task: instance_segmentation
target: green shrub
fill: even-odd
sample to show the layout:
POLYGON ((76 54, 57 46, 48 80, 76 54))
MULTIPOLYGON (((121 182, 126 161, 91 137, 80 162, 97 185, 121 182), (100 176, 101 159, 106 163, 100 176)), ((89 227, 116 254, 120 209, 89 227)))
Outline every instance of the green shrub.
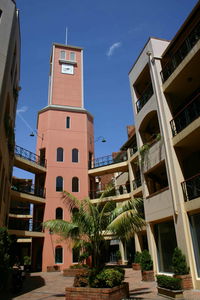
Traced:
POLYGON ((151 258, 151 256, 147 250, 144 250, 141 254, 141 260, 140 262, 142 271, 146 271, 153 270, 153 262, 151 258))
POLYGON ((179 248, 175 248, 172 259, 172 264, 173 270, 175 275, 184 275, 189 273, 189 268, 188 268, 185 256, 179 248))
POLYGON ((24 265, 31 265, 31 257, 29 256, 24 256, 24 265))
POLYGON ((121 253, 119 249, 116 253, 117 260, 121 260, 122 256, 121 258, 121 253))
POLYGON ((175 290, 180 290, 181 288, 181 279, 179 278, 174 278, 169 276, 163 275, 159 275, 155 276, 157 277, 157 283, 159 287, 168 288, 166 289, 175 290))
POLYGON ((89 282, 89 270, 85 269, 84 273, 80 272, 82 273, 77 273, 74 279, 74 287, 83 287, 88 286, 89 282))
MULTIPOLYGON (((113 268, 123 274, 123 276, 125 276, 125 272, 124 268, 122 268, 118 266, 117 266, 113 268)), ((124 279, 123 278, 123 280, 124 280, 124 279)))
POLYGON ((101 271, 95 276, 93 272, 92 277, 92 279, 90 276, 90 286, 96 288, 111 288, 115 286, 121 285, 124 279, 124 275, 119 271, 115 269, 104 269, 101 271))
POLYGON ((83 252, 85 253, 80 254, 78 262, 79 260, 80 264, 82 262, 88 258, 90 256, 88 252, 83 252))
POLYGON ((134 259, 134 263, 141 263, 141 259, 142 253, 137 251, 135 254, 134 259))
POLYGON ((79 269, 86 268, 86 269, 90 267, 86 264, 74 264, 76 265, 72 265, 71 264, 70 269, 79 269))

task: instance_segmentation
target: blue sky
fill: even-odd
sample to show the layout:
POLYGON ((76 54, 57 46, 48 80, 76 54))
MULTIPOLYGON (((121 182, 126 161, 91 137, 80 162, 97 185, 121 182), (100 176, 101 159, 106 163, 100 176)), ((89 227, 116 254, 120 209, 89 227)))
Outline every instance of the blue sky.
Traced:
POLYGON ((198 0, 192 0, 75 0, 16 0, 20 13, 21 37, 21 90, 18 103, 19 112, 16 118, 16 144, 35 152, 36 139, 29 136, 31 128, 36 129, 37 111, 47 105, 48 78, 49 70, 49 61, 52 43, 65 43, 65 30, 68 26, 68 44, 84 47, 84 85, 85 107, 94 117, 95 137, 102 136, 106 137, 107 143, 96 142, 96 157, 110 154, 118 149, 127 140, 126 126, 134 123, 133 117, 128 75, 130 69, 150 35, 151 36, 170 40, 175 34, 198 0), (28 126, 23 122, 22 118, 27 122, 28 126))

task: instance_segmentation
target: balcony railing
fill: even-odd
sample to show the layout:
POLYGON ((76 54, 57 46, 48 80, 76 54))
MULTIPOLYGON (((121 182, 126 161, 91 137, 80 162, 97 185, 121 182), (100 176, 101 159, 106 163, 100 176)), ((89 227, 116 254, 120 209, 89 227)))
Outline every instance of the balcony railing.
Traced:
POLYGON ((9 211, 9 213, 19 215, 30 215, 30 208, 24 208, 18 207, 14 208, 13 206, 13 208, 11 207, 9 211))
POLYGON ((89 163, 89 169, 91 169, 105 166, 113 164, 118 163, 125 161, 127 161, 127 152, 125 151, 121 151, 123 152, 119 152, 116 156, 112 155, 110 155, 98 158, 95 159, 90 162, 89 163))
POLYGON ((174 71, 187 55, 195 45, 197 43, 200 38, 200 23, 198 23, 198 24, 192 31, 189 35, 184 41, 180 47, 175 54, 171 57, 170 61, 166 64, 161 72, 161 76, 163 83, 167 80, 174 71))
POLYGON ((189 201, 194 199, 200 197, 200 173, 190 178, 183 182, 182 183, 182 187, 185 201, 189 201))
POLYGON ((129 148, 130 154, 130 156, 132 156, 138 151, 138 147, 136 146, 131 147, 129 148))
POLYGON ((117 196, 125 194, 130 193, 130 184, 123 184, 121 185, 115 186, 110 190, 107 192, 106 192, 103 190, 104 188, 97 190, 90 191, 89 195, 90 197, 90 199, 97 199, 101 197, 104 192, 103 198, 114 196, 117 196))
POLYGON ((132 182, 133 186, 133 190, 135 190, 141 186, 142 184, 141 183, 141 179, 142 178, 139 177, 135 178, 132 182))
POLYGON ((45 198, 45 190, 44 188, 38 187, 34 185, 26 185, 28 186, 18 183, 17 184, 13 184, 11 187, 12 190, 24 193, 33 195, 38 197, 45 198))
POLYGON ((19 156, 28 160, 37 164, 41 166, 46 167, 46 159, 41 158, 36 154, 19 146, 16 145, 15 148, 15 155, 19 156))
POLYGON ((137 100, 136 104, 137 110, 137 114, 149 100, 153 94, 153 88, 151 82, 146 88, 143 93, 141 97, 137 100))
POLYGON ((30 220, 14 219, 10 219, 9 222, 8 228, 11 230, 20 230, 34 232, 43 232, 42 221, 35 221, 31 219, 30 220))
POLYGON ((175 116, 173 120, 170 121, 171 128, 172 132, 172 135, 175 136, 185 128, 196 119, 200 116, 200 93, 199 93, 175 116))

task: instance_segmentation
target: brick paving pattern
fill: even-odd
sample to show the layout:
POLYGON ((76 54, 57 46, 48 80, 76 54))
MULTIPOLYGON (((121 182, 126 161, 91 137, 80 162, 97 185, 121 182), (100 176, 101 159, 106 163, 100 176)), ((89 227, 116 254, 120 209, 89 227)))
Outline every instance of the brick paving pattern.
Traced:
MULTIPOLYGON (((0 295, 0 300, 65 300, 65 287, 69 287, 73 285, 73 277, 65 277, 59 272, 54 272, 50 273, 44 272, 40 272, 38 273, 33 273, 25 279, 22 292, 18 295, 12 294, 8 292, 0 295)), ((161 300, 166 299, 162 297, 157 295, 156 282, 141 282, 141 271, 134 271, 128 268, 127 267, 125 275, 125 281, 129 282, 130 298, 136 300, 149 300, 153 299, 157 300, 161 300)), ((184 300, 200 300, 200 290, 190 290, 184 292, 184 300)))

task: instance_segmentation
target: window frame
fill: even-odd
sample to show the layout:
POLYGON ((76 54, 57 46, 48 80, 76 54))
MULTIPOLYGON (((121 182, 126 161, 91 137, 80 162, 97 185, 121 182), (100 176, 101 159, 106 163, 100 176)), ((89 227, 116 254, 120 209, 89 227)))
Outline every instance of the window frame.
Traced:
POLYGON ((80 181, 78 177, 74 176, 72 179, 72 191, 73 193, 77 193, 80 192, 80 181), (77 182, 74 183, 74 180, 77 179, 77 182), (76 188, 77 187, 76 191, 74 188, 74 184, 76 188))
POLYGON ((64 255, 63 247, 59 245, 58 244, 55 248, 55 254, 54 261, 55 259, 55 264, 63 264, 63 255, 64 257, 63 253, 64 255), (56 254, 57 249, 61 249, 61 255, 62 253, 61 258, 61 262, 57 262, 56 257, 57 259, 57 254, 56 256, 57 252, 56 254))
POLYGON ((77 148, 73 148, 72 151, 72 163, 78 163, 79 161, 79 150, 77 148))
POLYGON ((60 53, 60 60, 66 60, 66 51, 65 50, 61 50, 60 53), (62 54, 64 54, 64 58, 63 59, 62 54))
POLYGON ((56 150, 56 161, 59 162, 63 162, 64 160, 64 149, 62 147, 58 147, 56 150), (62 158, 62 160, 59 160, 58 158, 59 154, 62 158), (62 148, 62 156, 61 153, 58 152, 58 150, 61 150, 62 148))
POLYGON ((57 207, 55 211, 55 219, 58 220, 63 220, 63 208, 61 207, 57 207), (58 212, 58 210, 60 210, 59 214, 61 211, 61 218, 57 216, 58 212))
POLYGON ((56 192, 62 192, 63 191, 64 181, 63 177, 61 176, 57 176, 56 179, 56 192), (62 178, 62 186, 61 190, 58 190, 58 186, 57 182, 58 178, 62 178))

